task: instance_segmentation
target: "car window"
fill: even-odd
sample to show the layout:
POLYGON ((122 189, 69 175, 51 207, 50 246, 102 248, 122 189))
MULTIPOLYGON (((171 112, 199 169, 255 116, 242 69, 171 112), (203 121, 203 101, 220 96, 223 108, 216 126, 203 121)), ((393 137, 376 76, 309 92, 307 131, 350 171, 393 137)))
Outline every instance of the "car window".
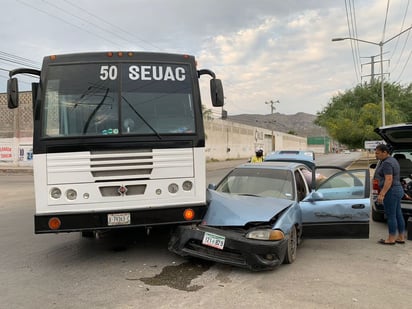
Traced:
POLYGON ((286 170, 264 169, 245 168, 243 169, 236 169, 224 178, 216 188, 216 191, 233 194, 244 195, 253 195, 265 197, 272 197, 288 199, 294 199, 293 178, 291 172, 286 170))
POLYGON ((364 198, 366 194, 365 188, 366 186, 366 170, 349 170, 347 171, 340 172, 330 177, 319 185, 317 192, 322 193, 323 199, 327 200, 342 199, 349 199, 364 198))
POLYGON ((402 179, 405 178, 410 178, 410 177, 412 173, 412 152, 410 151, 396 151, 391 155, 398 161, 400 168, 400 175, 402 179))
MULTIPOLYGON (((296 184, 298 201, 299 201, 303 200, 306 196, 308 192, 308 187, 307 189, 306 183, 302 175, 299 171, 295 171, 296 184)), ((309 176, 309 179, 311 179, 311 172, 309 176)), ((303 169, 302 170, 308 171, 309 170, 303 169)))

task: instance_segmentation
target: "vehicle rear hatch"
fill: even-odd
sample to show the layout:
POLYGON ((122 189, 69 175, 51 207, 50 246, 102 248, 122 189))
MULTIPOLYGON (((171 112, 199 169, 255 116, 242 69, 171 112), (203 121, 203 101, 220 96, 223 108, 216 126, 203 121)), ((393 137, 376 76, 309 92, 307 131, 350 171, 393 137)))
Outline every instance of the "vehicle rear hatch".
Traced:
POLYGON ((399 124, 381 127, 373 130, 382 137, 387 144, 390 145, 393 150, 404 150, 402 149, 408 150, 412 149, 412 123, 402 123, 404 124, 399 124))

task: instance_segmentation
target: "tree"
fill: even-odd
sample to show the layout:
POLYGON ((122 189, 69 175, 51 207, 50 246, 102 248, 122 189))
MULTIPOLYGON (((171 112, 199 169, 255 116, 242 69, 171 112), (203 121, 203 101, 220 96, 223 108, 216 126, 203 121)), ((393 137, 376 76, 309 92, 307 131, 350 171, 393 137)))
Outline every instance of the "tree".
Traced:
POLYGON ((212 114, 212 110, 211 109, 207 109, 205 105, 202 104, 202 109, 203 119, 208 120, 212 120, 213 118, 212 114))
MULTIPOLYGON (((322 111, 317 114, 316 124, 326 129, 331 137, 340 143, 346 145, 351 148, 362 148, 365 140, 375 140, 381 138, 374 132, 374 128, 381 126, 382 113, 381 98, 381 85, 379 81, 374 83, 359 85, 352 89, 333 97, 326 107, 322 111)), ((412 121, 412 114, 410 106, 412 105, 412 86, 403 87, 398 84, 393 84, 385 83, 385 119, 388 125, 408 121, 412 121)))

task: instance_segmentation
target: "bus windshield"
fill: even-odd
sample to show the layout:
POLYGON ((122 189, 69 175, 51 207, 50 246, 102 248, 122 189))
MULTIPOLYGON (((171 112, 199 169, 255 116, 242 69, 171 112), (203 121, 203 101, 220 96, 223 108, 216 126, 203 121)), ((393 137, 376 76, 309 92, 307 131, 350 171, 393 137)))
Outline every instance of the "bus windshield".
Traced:
POLYGON ((183 64, 136 63, 100 63, 52 65, 48 67, 45 77, 45 90, 44 103, 42 107, 43 127, 42 136, 47 137, 58 137, 132 135, 195 134, 195 109, 193 101, 193 91, 191 71, 189 65, 183 64))

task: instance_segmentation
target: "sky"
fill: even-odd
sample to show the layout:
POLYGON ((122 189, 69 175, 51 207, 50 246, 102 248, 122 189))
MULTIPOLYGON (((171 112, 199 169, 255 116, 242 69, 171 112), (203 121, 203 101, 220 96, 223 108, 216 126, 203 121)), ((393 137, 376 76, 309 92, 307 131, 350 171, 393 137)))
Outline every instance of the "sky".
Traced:
MULTIPOLYGON (((2 15, 0 22, 0 92, 5 92, 9 70, 24 66, 21 62, 40 68, 43 57, 52 54, 99 51, 146 51, 191 54, 196 57, 199 69, 210 69, 222 80, 225 96, 225 109, 229 115, 248 114, 271 114, 271 100, 275 113, 292 114, 303 112, 315 115, 326 107, 333 97, 369 80, 372 70, 371 61, 375 61, 374 72, 380 76, 380 52, 379 43, 383 41, 383 72, 386 80, 404 85, 412 83, 412 39, 411 30, 398 35, 412 25, 412 5, 409 0, 257 0, 253 1, 237 0, 112 0, 0 0, 2 15), (331 42, 332 38, 349 37, 370 42, 350 40, 331 42)), ((201 77, 202 102, 207 108, 211 108, 207 77, 201 77)), ((19 75, 20 90, 29 90, 33 78, 19 75)), ((216 117, 221 113, 221 108, 213 108, 216 117)))

